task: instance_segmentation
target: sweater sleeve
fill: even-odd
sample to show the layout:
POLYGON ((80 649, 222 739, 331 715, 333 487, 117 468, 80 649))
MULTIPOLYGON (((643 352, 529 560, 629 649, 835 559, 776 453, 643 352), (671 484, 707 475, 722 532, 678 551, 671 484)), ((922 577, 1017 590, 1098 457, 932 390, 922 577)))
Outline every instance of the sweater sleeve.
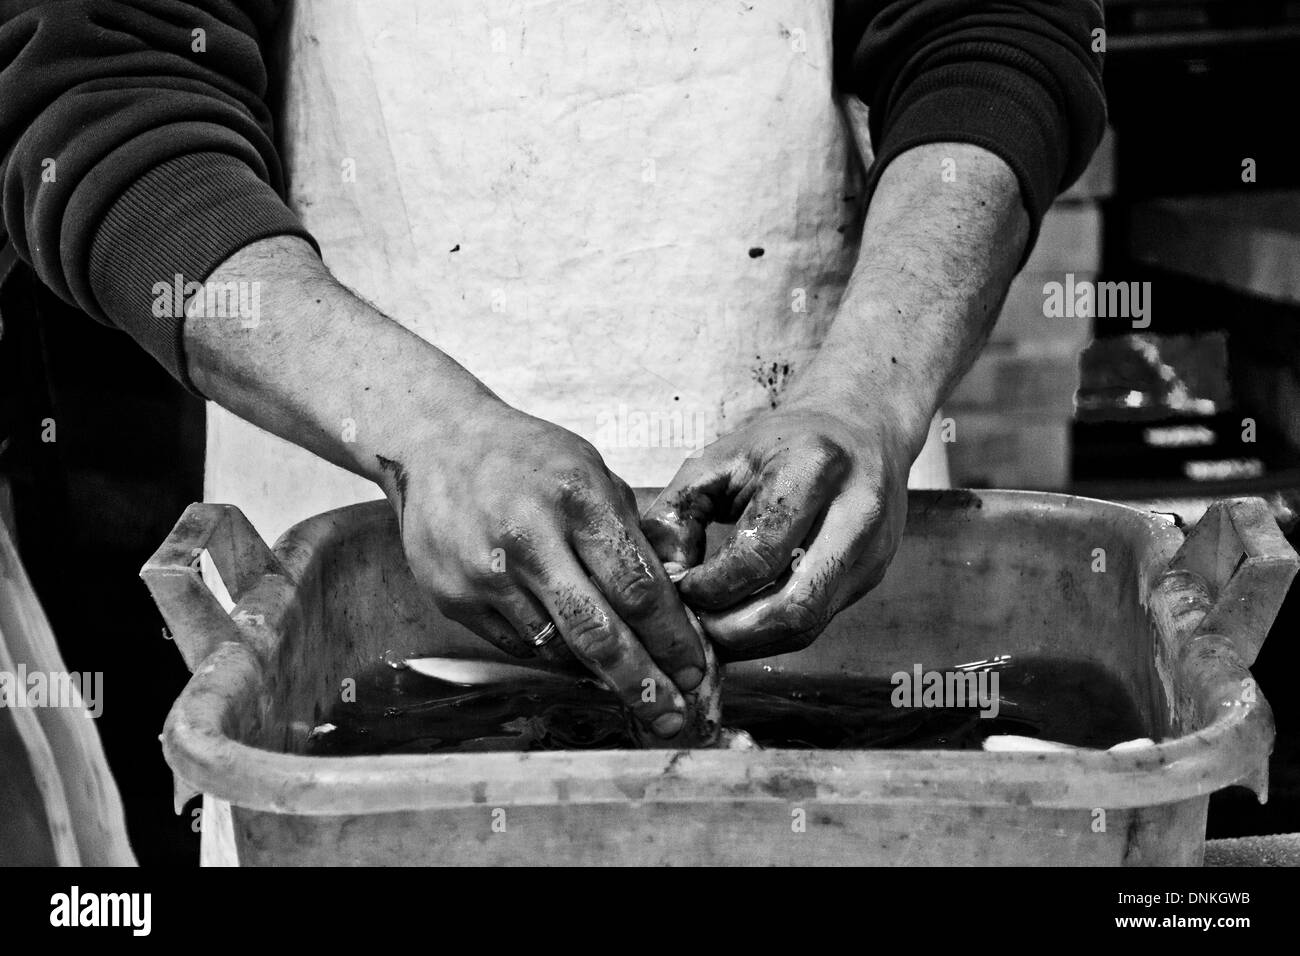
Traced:
POLYGON ((310 235, 281 199, 282 179, 266 102, 267 75, 262 53, 278 18, 280 3, 227 0, 69 0, 31 4, 0 0, 0 199, 4 234, 17 258, 27 263, 48 287, 95 318, 125 330, 189 388, 180 336, 184 312, 159 307, 155 286, 205 281, 219 264, 248 243, 277 234, 310 235))
POLYGON ((1101 78, 1104 25, 1100 0, 840 0, 835 23, 836 76, 839 89, 858 96, 869 106, 869 128, 875 154, 867 185, 870 194, 887 165, 902 152, 922 144, 954 141, 978 145, 1001 157, 1016 174, 1032 229, 1024 258, 1033 248, 1044 213, 1058 194, 1079 178, 1105 130, 1106 110, 1101 78))

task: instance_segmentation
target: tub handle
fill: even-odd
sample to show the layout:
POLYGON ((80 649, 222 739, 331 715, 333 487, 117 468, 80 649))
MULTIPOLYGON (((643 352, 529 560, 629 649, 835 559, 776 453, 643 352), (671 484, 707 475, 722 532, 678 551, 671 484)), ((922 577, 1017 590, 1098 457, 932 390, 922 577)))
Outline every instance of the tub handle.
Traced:
POLYGON ((235 603, 269 574, 286 575, 283 567, 242 512, 235 505, 195 503, 188 506, 164 542, 139 571, 191 673, 221 642, 242 640, 238 625, 203 581, 199 560, 206 549, 235 603))
POLYGON ((1170 563, 1170 569, 1191 571, 1205 582, 1211 605, 1196 632, 1221 634, 1232 641, 1246 666, 1252 665, 1284 600, 1290 583, 1300 567, 1300 557, 1284 538, 1265 501, 1255 496, 1214 501, 1190 532, 1170 563))

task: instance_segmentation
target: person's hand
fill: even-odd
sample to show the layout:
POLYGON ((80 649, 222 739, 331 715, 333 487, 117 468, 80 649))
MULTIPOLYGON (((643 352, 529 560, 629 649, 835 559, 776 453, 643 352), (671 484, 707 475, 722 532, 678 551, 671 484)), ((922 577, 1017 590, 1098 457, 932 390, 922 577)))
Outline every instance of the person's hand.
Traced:
POLYGON ((884 415, 855 416, 827 400, 790 401, 692 455, 642 518, 642 527, 660 559, 688 568, 676 585, 685 602, 695 610, 723 660, 743 660, 801 649, 813 641, 834 615, 879 583, 900 540, 906 513, 906 483, 910 465, 925 437, 884 415), (704 561, 705 527, 715 521, 736 525, 716 555, 704 561))
POLYGON ((695 690, 703 678, 704 649, 678 595, 640 529, 636 502, 630 487, 608 470, 596 449, 575 434, 488 398, 475 403, 456 442, 407 440, 402 474, 385 483, 400 515, 405 551, 416 578, 432 589, 439 610, 515 656, 553 656, 570 651, 620 697, 636 718, 662 739, 676 736, 690 716, 683 693, 695 690), (532 640, 553 622, 559 634, 535 652, 532 640))
POLYGON ((693 743, 708 703, 695 690, 703 678, 704 649, 684 607, 641 531, 633 494, 604 464, 594 447, 566 430, 511 409, 457 362, 354 295, 330 275, 309 243, 295 237, 274 237, 246 246, 221 265, 208 280, 219 289, 254 282, 261 290, 259 321, 244 324, 223 318, 187 318, 183 331, 188 370, 199 391, 244 418, 380 485, 399 515, 403 545, 412 570, 445 613, 513 654, 576 657, 616 692, 638 721, 671 743, 693 743), (559 632, 538 651, 531 639, 559 632))

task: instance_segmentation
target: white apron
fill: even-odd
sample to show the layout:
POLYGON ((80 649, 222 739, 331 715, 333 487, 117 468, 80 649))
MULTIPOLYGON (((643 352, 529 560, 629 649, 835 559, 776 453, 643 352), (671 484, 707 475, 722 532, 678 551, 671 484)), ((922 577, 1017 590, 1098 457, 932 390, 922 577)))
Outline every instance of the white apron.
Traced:
MULTIPOLYGON (((664 485, 689 453, 770 405, 790 375, 807 366, 831 321, 856 253, 854 230, 861 203, 860 163, 831 88, 831 0, 718 3, 569 2, 313 0, 295 5, 289 29, 286 104, 282 121, 292 205, 319 241, 326 263, 341 280, 389 315, 457 359, 506 401, 592 440, 612 469, 634 486, 664 485)), ((239 505, 268 540, 311 513, 378 496, 376 487, 209 405, 207 498, 239 505)))
MULTIPOLYGON (((862 204, 860 160, 832 89, 831 0, 753 0, 730 3, 550 0, 312 1, 295 3, 288 29, 287 87, 282 129, 291 204, 320 243, 325 261, 339 279, 403 325, 453 356, 507 402, 586 437, 631 486, 663 486, 690 452, 772 406, 789 377, 807 366, 829 326, 853 263, 862 204)), ((379 496, 378 488, 208 405, 207 500, 236 503, 268 541, 310 514, 379 496)), ((947 483, 940 447, 932 440, 912 482, 933 486, 947 483)))

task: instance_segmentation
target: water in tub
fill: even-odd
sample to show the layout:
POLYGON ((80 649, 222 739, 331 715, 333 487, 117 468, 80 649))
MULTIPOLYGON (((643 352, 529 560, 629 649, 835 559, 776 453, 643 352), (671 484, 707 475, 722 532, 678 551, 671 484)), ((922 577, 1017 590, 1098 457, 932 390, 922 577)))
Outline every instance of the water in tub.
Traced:
MULTIPOLYGON (((723 711, 726 727, 747 732, 762 747, 838 749, 887 748, 924 749, 980 749, 988 738, 1050 741, 1079 747, 1106 748, 1148 733, 1130 696, 1118 680, 1095 663, 1030 657, 1002 658, 937 673, 983 673, 984 698, 957 706, 952 699, 924 693, 929 672, 873 678, 810 678, 760 670, 729 674, 723 686, 723 711)), ((321 714, 306 743, 307 753, 323 755, 630 748, 636 747, 620 703, 593 680, 522 670, 484 685, 470 686, 430 677, 399 662, 377 661, 356 677, 355 700, 340 701, 321 714)))

